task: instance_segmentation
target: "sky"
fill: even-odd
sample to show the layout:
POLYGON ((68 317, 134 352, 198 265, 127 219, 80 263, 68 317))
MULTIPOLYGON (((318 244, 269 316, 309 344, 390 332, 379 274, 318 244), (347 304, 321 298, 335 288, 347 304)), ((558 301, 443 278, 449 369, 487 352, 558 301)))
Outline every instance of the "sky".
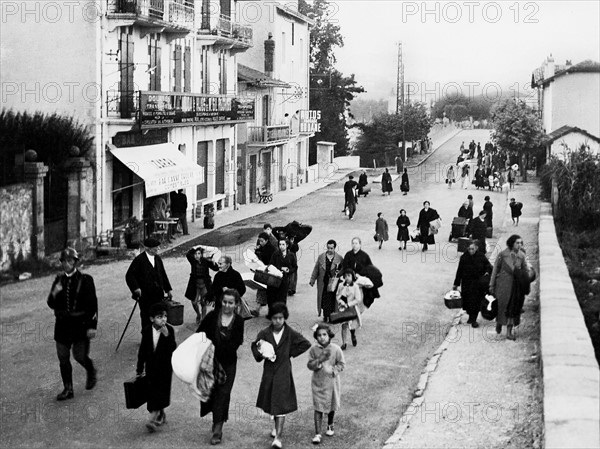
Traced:
POLYGON ((330 19, 340 26, 345 46, 336 50, 337 68, 346 75, 354 73, 358 82, 368 92, 358 97, 365 99, 387 99, 396 85, 398 58, 398 42, 402 40, 405 83, 410 84, 411 98, 427 102, 446 93, 451 95, 460 92, 468 96, 482 94, 493 97, 500 92, 531 94, 530 82, 532 73, 551 53, 556 64, 564 64, 568 58, 574 64, 589 59, 600 62, 600 1, 545 1, 531 2, 503 1, 425 2, 397 1, 331 0, 330 19))

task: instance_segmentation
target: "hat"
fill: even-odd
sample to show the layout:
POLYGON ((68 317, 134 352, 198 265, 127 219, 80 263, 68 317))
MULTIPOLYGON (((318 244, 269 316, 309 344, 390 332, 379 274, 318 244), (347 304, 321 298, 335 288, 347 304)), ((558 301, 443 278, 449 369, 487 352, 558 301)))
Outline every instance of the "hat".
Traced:
POLYGON ((487 212, 485 210, 481 210, 478 215, 480 216, 485 215, 487 215, 487 212))
POLYGON ((78 253, 74 248, 68 247, 61 251, 60 258, 59 260, 61 261, 69 259, 74 259, 72 260, 78 261, 79 259, 78 253))
POLYGON ((151 238, 146 238, 143 243, 145 247, 150 248, 154 248, 159 246, 160 244, 160 243, 157 239, 151 238))

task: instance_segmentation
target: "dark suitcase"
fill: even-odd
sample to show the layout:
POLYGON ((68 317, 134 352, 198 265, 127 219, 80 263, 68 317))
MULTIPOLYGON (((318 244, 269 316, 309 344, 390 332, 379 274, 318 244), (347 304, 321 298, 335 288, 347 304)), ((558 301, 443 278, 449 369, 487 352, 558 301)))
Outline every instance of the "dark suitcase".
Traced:
POLYGON ((492 238, 493 236, 493 228, 491 227, 487 227, 486 230, 486 238, 492 238))
POLYGON ((126 406, 127 409, 136 409, 147 402, 148 390, 147 381, 145 376, 138 377, 136 376, 124 382, 124 387, 126 406))
POLYGON ((203 220, 203 224, 205 229, 213 229, 214 227, 214 218, 211 216, 207 216, 209 215, 205 216, 203 220))
POLYGON ((462 237, 458 239, 458 246, 457 251, 460 252, 466 252, 469 246, 472 242, 472 240, 468 238, 464 237, 462 237))
POLYGON ((183 304, 179 303, 175 301, 167 301, 167 322, 172 325, 178 326, 183 324, 184 308, 183 304))

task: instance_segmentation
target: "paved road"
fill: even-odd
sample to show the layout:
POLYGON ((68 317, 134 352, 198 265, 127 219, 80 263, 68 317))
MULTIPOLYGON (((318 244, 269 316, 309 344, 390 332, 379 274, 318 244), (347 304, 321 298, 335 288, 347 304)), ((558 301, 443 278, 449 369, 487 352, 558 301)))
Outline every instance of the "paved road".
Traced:
MULTIPOLYGON (((444 182, 445 164, 455 161, 461 141, 487 141, 487 131, 465 131, 446 143, 424 164, 411 172, 411 192, 402 197, 397 180, 391 197, 383 197, 376 188, 366 199, 361 199, 355 221, 349 221, 341 212, 343 200, 340 183, 331 185, 285 207, 222 229, 212 235, 212 243, 234 258, 234 267, 244 271, 241 255, 246 247, 253 244, 257 233, 265 220, 278 226, 294 219, 313 225, 314 231, 301 245, 298 292, 289 302, 291 315, 288 323, 312 340, 310 328, 316 321, 315 289, 307 285, 315 259, 330 238, 338 240, 341 254, 349 249, 351 237, 358 236, 363 239, 363 247, 382 271, 385 285, 381 290, 382 295, 364 316, 364 328, 358 332, 359 346, 346 350, 347 368, 342 377, 342 408, 336 421, 336 436, 327 442, 328 447, 380 448, 394 430, 427 359, 443 339, 454 313, 442 307, 441 295, 451 286, 457 262, 456 244, 447 242, 451 222, 467 193, 473 193, 477 210, 487 192, 448 190, 444 182), (429 200, 443 218, 440 243, 426 254, 410 243, 408 252, 400 252, 397 247, 395 222, 399 208, 405 208, 414 225, 423 200, 429 200), (390 225, 390 239, 380 251, 372 239, 377 212, 383 212, 390 225)), ((53 317, 45 302, 52 277, 42 278, 3 287, 1 307, 0 385, 1 399, 2 447, 202 447, 208 444, 211 417, 200 419, 198 403, 177 379, 173 380, 172 403, 168 411, 170 422, 162 433, 147 435, 143 424, 147 416, 144 408, 132 411, 124 410, 122 382, 133 374, 140 330, 132 326, 118 354, 114 349, 132 305, 123 279, 129 262, 121 261, 86 269, 96 280, 100 302, 100 334, 92 344, 91 356, 99 366, 99 383, 93 391, 84 391, 85 376, 82 367, 74 367, 75 399, 66 404, 53 401, 61 386, 52 335, 53 317)), ((268 324, 263 317, 246 322, 246 340, 239 352, 238 371, 232 397, 229 422, 225 427, 223 448, 269 448, 269 420, 254 407, 262 368, 253 359, 248 348, 257 331, 268 324)), ((286 422, 284 444, 288 447, 309 447, 313 432, 310 377, 305 355, 293 361, 300 410, 286 422)), ((176 297, 182 301, 190 267, 177 249, 164 260, 176 297)), ((181 343, 193 330, 185 325, 178 328, 177 339, 181 343)), ((500 207, 504 198, 501 193, 492 193, 492 201, 500 207)), ((193 312, 186 302, 186 323, 193 322, 193 312)))

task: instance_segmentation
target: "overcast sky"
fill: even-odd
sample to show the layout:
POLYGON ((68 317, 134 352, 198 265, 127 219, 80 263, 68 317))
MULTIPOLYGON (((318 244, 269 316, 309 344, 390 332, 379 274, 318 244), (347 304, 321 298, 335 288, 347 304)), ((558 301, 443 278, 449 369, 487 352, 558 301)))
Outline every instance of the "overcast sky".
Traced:
POLYGON ((525 93, 529 87, 532 72, 552 53, 556 64, 564 64, 567 58, 575 64, 586 59, 600 61, 600 2, 596 0, 585 1, 497 2, 478 1, 468 2, 434 2, 339 0, 331 3, 331 20, 338 20, 346 46, 336 49, 337 67, 345 74, 355 73, 357 81, 368 91, 359 98, 372 99, 388 98, 396 84, 398 41, 402 41, 405 70, 405 82, 413 82, 413 96, 429 101, 434 95, 459 89, 466 95, 470 92, 480 94, 484 86, 488 95, 493 96, 500 86, 503 91, 518 90, 525 93))

